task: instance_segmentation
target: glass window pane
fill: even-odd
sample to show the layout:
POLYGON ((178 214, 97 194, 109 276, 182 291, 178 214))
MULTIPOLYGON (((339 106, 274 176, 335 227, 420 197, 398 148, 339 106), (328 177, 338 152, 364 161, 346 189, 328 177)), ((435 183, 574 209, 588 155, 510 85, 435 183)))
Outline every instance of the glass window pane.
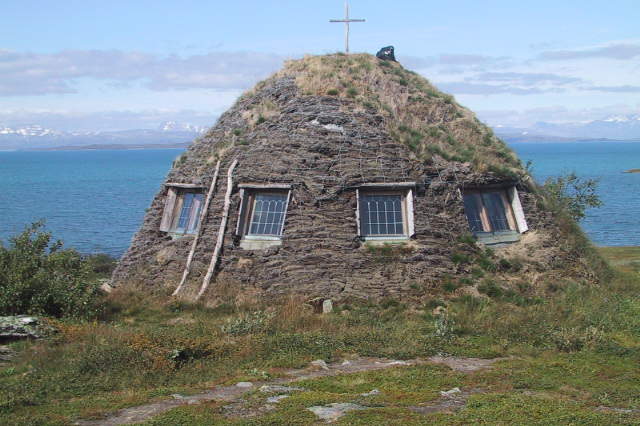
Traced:
POLYGON ((253 214, 252 215, 249 230, 249 235, 272 235, 277 236, 281 235, 286 207, 287 194, 261 194, 257 193, 254 198, 253 214))
POLYGON ((402 194, 362 194, 360 197, 360 210, 361 232, 363 236, 367 236, 404 235, 404 229, 402 209, 402 194))
POLYGON ((509 230, 510 229, 508 220, 506 214, 506 208, 501 193, 497 192, 492 192, 490 193, 483 193, 483 198, 487 212, 488 217, 493 231, 509 230))
POLYGON ((465 212, 468 220, 469 226, 472 232, 481 232, 486 231, 483 224, 481 215, 481 211, 482 207, 480 201, 480 197, 476 194, 464 194, 463 196, 465 212))
POLYGON ((202 194, 191 192, 182 192, 178 195, 181 199, 181 205, 175 225, 172 229, 174 231, 193 233, 197 228, 200 213, 202 206, 202 194))

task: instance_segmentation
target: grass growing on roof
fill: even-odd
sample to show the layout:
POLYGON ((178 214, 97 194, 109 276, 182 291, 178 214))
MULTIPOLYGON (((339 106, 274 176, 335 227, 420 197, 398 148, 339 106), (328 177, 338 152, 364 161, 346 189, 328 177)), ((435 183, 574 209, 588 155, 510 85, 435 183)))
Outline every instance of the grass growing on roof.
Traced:
POLYGON ((356 98, 356 102, 367 107, 375 107, 384 118, 389 132, 395 134, 395 138, 406 145, 419 156, 439 155, 445 159, 463 162, 472 162, 479 171, 489 170, 498 174, 511 176, 517 174, 520 166, 511 149, 494 135, 491 129, 479 122, 472 112, 458 104, 452 96, 440 92, 426 79, 394 62, 382 61, 368 54, 355 54, 348 57, 342 55, 308 56, 300 60, 288 61, 285 66, 276 76, 295 76, 297 85, 303 93, 336 96, 345 99, 356 98), (349 90, 338 91, 336 87, 343 87, 349 90))

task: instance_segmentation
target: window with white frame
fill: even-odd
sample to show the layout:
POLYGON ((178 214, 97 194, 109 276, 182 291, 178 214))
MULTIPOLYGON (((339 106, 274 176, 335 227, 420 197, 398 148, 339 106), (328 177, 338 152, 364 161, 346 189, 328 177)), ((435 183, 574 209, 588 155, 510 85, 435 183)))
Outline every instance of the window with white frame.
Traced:
POLYGON ((358 187, 357 192, 358 203, 357 208, 357 215, 359 236, 364 239, 381 240, 406 239, 414 234, 413 213, 413 183, 405 183, 405 184, 365 185, 358 187))
POLYGON ((202 188, 194 185, 182 184, 168 184, 167 193, 160 230, 175 234, 192 234, 196 232, 198 225, 203 202, 203 195, 202 188))
POLYGON ((522 207, 515 187, 503 187, 501 188, 473 189, 464 190, 462 194, 463 197, 464 207, 470 229, 474 235, 481 236, 492 234, 522 233, 528 230, 528 228, 522 207))
POLYGON ((240 193, 241 203, 236 233, 244 239, 280 240, 284 230, 284 225, 290 194, 290 186, 280 185, 246 185, 240 184, 240 193))

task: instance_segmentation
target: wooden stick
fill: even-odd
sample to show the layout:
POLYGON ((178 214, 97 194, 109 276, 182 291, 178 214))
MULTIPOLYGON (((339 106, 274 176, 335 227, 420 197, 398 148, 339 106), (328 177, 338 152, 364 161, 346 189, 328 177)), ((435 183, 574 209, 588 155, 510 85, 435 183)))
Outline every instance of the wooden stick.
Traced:
POLYGON ((196 297, 196 300, 202 296, 206 290, 209 284, 215 268, 219 259, 219 256, 223 243, 226 226, 229 214, 229 209, 231 201, 231 194, 233 182, 232 174, 237 164, 238 160, 234 159, 228 170, 227 177, 227 188, 225 196, 225 201, 224 205, 223 216, 219 227, 217 240, 214 252, 206 275, 200 290, 196 297))
POLYGON ((221 161, 219 159, 216 165, 212 182, 204 205, 200 213, 200 217, 194 238, 181 281, 171 296, 176 296, 181 290, 185 283, 190 271, 190 268, 205 219, 214 191, 217 181, 221 161))

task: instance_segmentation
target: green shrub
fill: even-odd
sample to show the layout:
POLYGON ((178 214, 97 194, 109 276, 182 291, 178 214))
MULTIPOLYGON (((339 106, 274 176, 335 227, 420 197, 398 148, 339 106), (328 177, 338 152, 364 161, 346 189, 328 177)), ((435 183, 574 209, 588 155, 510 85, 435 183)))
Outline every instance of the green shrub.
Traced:
POLYGON ((445 306, 445 302, 441 299, 433 298, 427 301, 424 306, 424 309, 428 310, 432 310, 440 306, 445 306))
POLYGON ((474 277, 481 278, 484 276, 484 272, 482 268, 476 267, 474 267, 471 272, 474 277))
POLYGON ((456 324, 454 314, 445 309, 435 320, 435 334, 436 336, 445 340, 449 340, 454 337, 456 330, 456 324))
POLYGON ((331 89, 327 91, 327 95, 332 96, 337 96, 339 94, 338 90, 334 89, 331 89))
POLYGON ((402 304, 396 299, 392 297, 389 297, 382 299, 380 303, 381 308, 385 309, 394 308, 400 308, 402 304))
POLYGON ((223 333, 235 336, 243 335, 257 332, 263 330, 273 318, 274 314, 262 311, 256 311, 252 313, 248 313, 241 317, 239 317, 234 320, 228 319, 227 324, 220 327, 223 333))
POLYGON ((462 244, 466 244, 472 247, 475 247, 477 242, 475 238, 471 235, 466 234, 468 235, 464 235, 457 240, 456 242, 462 244))
POLYGON ((348 96, 353 98, 354 97, 358 94, 357 89, 353 87, 352 87, 348 89, 348 96))
POLYGON ((444 291, 449 292, 454 292, 458 287, 458 286, 454 281, 450 280, 447 280, 443 282, 442 287, 444 291))
POLYGON ((100 253, 96 254, 88 255, 85 260, 89 268, 94 274, 103 275, 110 275, 116 267, 117 261, 116 259, 107 254, 100 253))
POLYGON ((482 270, 490 272, 495 272, 497 269, 496 265, 487 257, 483 255, 484 256, 479 256, 476 261, 482 270))
POLYGON ((485 283, 478 286, 478 291, 487 295, 492 298, 498 298, 502 297, 504 293, 502 288, 495 283, 494 281, 490 280, 486 280, 485 283))
POLYGON ((98 293, 97 284, 88 279, 89 265, 77 251, 70 249, 63 250, 61 241, 51 242, 51 233, 42 230, 43 222, 34 222, 21 233, 10 238, 7 247, 0 242, 0 315, 36 314, 58 317, 92 317, 98 312, 96 304, 98 293))
POLYGON ((565 210, 577 221, 585 217, 585 210, 590 207, 593 208, 598 208, 602 206, 602 202, 596 192, 598 183, 601 178, 591 179, 581 181, 575 170, 570 173, 566 171, 558 177, 549 177, 544 181, 543 188, 549 197, 561 208, 565 210))
POLYGON ((464 253, 457 252, 452 255, 452 262, 457 265, 462 264, 470 263, 471 259, 472 258, 468 255, 464 253))

